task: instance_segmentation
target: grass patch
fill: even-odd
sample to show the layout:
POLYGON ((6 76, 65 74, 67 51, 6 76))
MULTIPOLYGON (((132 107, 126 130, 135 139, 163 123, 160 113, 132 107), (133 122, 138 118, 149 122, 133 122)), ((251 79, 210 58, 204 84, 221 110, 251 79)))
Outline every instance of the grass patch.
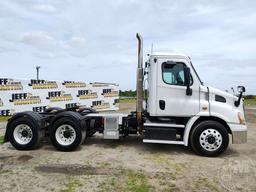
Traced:
POLYGON ((161 172, 163 173, 157 173, 154 175, 154 179, 156 179, 159 184, 159 191, 167 192, 180 191, 180 190, 181 189, 177 188, 176 183, 176 173, 170 172, 166 172, 168 173, 161 172))
POLYGON ((159 153, 151 153, 153 154, 146 155, 145 159, 152 161, 158 164, 167 164, 169 163, 169 159, 164 155, 159 153))
POLYGON ((149 185, 147 177, 140 171, 127 170, 123 170, 121 175, 119 176, 107 176, 105 180, 98 185, 100 189, 99 190, 100 192, 111 191, 133 192, 149 192, 151 188, 151 186, 149 185))
POLYGON ((12 173, 12 170, 8 169, 0 169, 0 174, 11 173, 12 173))
POLYGON ((167 192, 176 192, 180 191, 179 187, 178 189, 175 183, 172 183, 168 182, 168 184, 164 186, 162 190, 160 191, 167 192))
POLYGON ((117 178, 112 176, 112 177, 107 176, 107 178, 102 181, 99 185, 100 189, 96 191, 103 192, 109 191, 108 192, 114 191, 118 191, 118 190, 120 187, 119 183, 120 184, 117 178))
POLYGON ((155 162, 158 165, 162 165, 175 171, 176 174, 177 172, 177 174, 181 172, 186 168, 186 164, 184 163, 176 163, 171 159, 170 158, 170 157, 160 153, 155 153, 151 154, 147 155, 146 154, 145 159, 155 162))
POLYGON ((218 185, 216 185, 212 182, 211 182, 205 177, 199 177, 195 180, 195 184, 194 186, 195 190, 192 191, 209 191, 220 192, 220 191, 217 186, 218 185))
POLYGON ((11 116, 0 116, 0 122, 6 122, 7 120, 11 118, 11 116))
POLYGON ((121 141, 118 142, 114 140, 111 141, 111 140, 107 143, 106 144, 107 146, 114 149, 119 147, 120 145, 121 147, 121 143, 118 143, 121 141))
POLYGON ((126 181, 125 190, 123 191, 130 192, 148 192, 150 189, 150 187, 147 180, 146 176, 141 172, 137 172, 129 170, 127 173, 127 177, 126 181))
POLYGON ((0 136, 0 144, 3 144, 4 142, 4 136, 0 136))
POLYGON ((119 103, 135 103, 136 102, 136 98, 120 98, 119 101, 119 103))
POLYGON ((66 183, 65 188, 66 189, 62 189, 61 192, 72 192, 76 191, 77 188, 82 186, 81 182, 78 180, 76 180, 71 177, 68 178, 68 183, 66 183))
POLYGON ((254 98, 250 99, 245 99, 244 102, 246 106, 256 106, 256 99, 254 98))
POLYGON ((100 168, 106 168, 111 166, 112 165, 108 162, 102 162, 98 164, 100 168))
MULTIPOLYGON (((166 172, 164 173, 156 173, 155 177, 160 180, 160 182, 163 182, 165 179, 170 180, 176 180, 176 173, 170 172, 166 172)), ((164 183, 160 183, 162 184, 164 183)))
POLYGON ((177 192, 181 190, 176 186, 177 178, 182 175, 187 167, 187 163, 176 162, 169 156, 164 154, 158 153, 152 153, 144 156, 145 159, 149 160, 155 164, 155 166, 159 166, 163 168, 164 168, 165 171, 156 173, 151 179, 153 180, 153 183, 157 183, 158 185, 158 191, 167 192, 177 192))

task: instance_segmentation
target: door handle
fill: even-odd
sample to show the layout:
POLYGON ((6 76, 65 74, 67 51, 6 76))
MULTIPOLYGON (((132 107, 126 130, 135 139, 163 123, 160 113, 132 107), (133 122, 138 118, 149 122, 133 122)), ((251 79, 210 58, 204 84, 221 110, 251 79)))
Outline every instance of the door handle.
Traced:
POLYGON ((165 108, 165 101, 163 100, 159 100, 159 106, 161 110, 164 110, 165 108))

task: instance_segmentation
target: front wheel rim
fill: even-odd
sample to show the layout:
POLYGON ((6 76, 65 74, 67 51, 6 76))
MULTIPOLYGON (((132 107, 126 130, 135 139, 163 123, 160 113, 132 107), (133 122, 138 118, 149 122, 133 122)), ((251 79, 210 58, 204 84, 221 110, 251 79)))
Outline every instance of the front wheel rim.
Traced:
POLYGON ((217 130, 212 128, 204 130, 202 133, 201 133, 199 138, 200 144, 202 148, 208 151, 217 151, 215 150, 219 149, 222 144, 222 137, 221 133, 217 130))
POLYGON ((66 146, 70 145, 75 141, 76 137, 76 132, 74 128, 70 125, 66 124, 64 124, 60 126, 56 129, 55 136, 55 137, 58 143, 64 146, 66 146))
POLYGON ((29 143, 32 139, 33 135, 32 129, 26 124, 20 124, 18 125, 14 128, 14 130, 13 135, 14 139, 17 143, 21 145, 25 145, 29 143))

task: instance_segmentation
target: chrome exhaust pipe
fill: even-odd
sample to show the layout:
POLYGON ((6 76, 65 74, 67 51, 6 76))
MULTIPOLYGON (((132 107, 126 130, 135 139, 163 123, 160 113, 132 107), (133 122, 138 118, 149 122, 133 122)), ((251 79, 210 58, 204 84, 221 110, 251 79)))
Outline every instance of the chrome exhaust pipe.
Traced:
POLYGON ((137 84, 136 89, 137 93, 136 102, 136 114, 138 131, 141 135, 142 134, 143 124, 142 114, 143 112, 143 77, 144 79, 143 72, 143 65, 142 67, 143 59, 143 41, 142 36, 138 33, 137 32, 136 36, 138 40, 138 59, 137 76, 137 84))

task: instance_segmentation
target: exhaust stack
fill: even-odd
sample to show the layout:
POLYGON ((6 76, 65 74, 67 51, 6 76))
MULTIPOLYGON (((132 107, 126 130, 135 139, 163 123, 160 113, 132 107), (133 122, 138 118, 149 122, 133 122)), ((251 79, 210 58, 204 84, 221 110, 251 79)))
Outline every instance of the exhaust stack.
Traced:
POLYGON ((143 124, 142 118, 143 108, 143 71, 142 62, 143 64, 143 41, 142 36, 138 33, 137 32, 136 36, 138 40, 138 59, 137 76, 137 84, 136 88, 137 93, 136 104, 136 111, 137 125, 139 133, 142 134, 143 124))

